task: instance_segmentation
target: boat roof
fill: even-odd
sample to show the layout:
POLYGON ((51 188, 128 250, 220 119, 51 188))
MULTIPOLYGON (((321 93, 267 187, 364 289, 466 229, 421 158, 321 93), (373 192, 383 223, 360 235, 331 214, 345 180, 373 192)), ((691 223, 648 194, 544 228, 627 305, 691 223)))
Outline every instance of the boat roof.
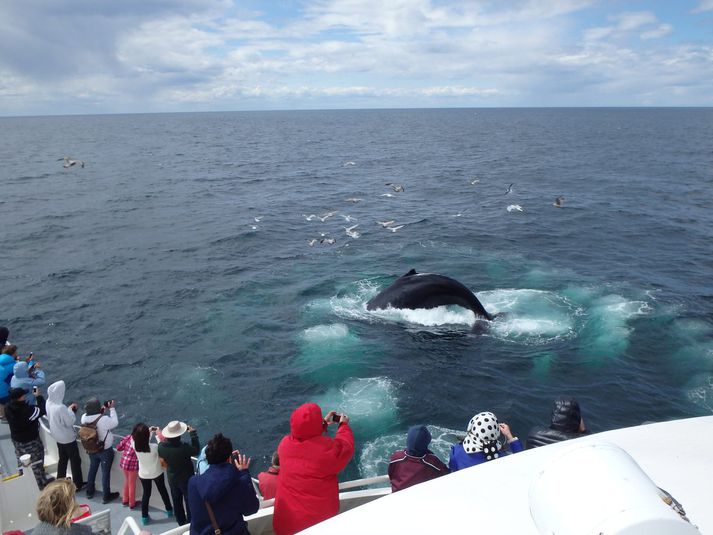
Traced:
MULTIPOLYGON (((533 484, 553 462, 580 446, 615 445, 627 452, 655 484, 669 492, 684 507, 688 517, 703 533, 713 533, 713 485, 710 480, 713 472, 713 416, 708 416, 639 426, 604 432, 525 451, 444 476, 383 497, 334 517, 305 531, 311 535, 339 533, 343 535, 370 533, 443 533, 463 529, 467 532, 495 534, 541 534, 533 519, 530 491, 533 484)), ((571 474, 571 481, 577 481, 577 472, 571 474)), ((567 493, 567 482, 561 491, 567 493)))

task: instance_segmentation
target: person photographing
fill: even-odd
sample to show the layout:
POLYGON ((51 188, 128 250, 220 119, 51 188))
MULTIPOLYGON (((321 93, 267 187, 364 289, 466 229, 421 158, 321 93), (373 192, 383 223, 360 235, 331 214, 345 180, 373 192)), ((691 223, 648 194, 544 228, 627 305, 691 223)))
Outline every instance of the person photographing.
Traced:
POLYGON ((347 415, 331 411, 323 418, 321 408, 316 403, 306 403, 294 410, 290 418, 290 433, 281 440, 277 450, 280 460, 280 471, 274 509, 273 528, 276 535, 292 535, 339 513, 338 473, 346 467, 354 453, 354 438, 347 415), (338 426, 334 439, 325 434, 329 426, 338 426))

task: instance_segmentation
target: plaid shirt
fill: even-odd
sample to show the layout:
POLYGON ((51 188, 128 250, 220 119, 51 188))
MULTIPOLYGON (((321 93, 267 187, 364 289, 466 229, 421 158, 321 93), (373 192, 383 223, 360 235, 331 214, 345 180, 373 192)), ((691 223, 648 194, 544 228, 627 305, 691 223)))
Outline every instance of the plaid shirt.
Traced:
POLYGON ((122 470, 139 472, 139 463, 133 445, 133 440, 131 435, 128 435, 122 439, 117 446, 116 449, 123 452, 119 465, 122 470))

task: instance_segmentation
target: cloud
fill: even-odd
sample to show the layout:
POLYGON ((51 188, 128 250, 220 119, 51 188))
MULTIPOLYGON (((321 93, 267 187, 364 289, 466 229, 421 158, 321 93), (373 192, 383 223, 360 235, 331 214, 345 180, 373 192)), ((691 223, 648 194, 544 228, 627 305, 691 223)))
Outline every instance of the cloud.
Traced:
POLYGON ((232 0, 127 0, 108 4, 91 0, 41 0, 0 3, 0 96, 0 114, 23 108, 40 113, 60 109, 71 112, 128 110, 147 111, 206 109, 238 109, 283 106, 312 107, 380 105, 401 106, 446 103, 453 105, 579 105, 636 103, 639 94, 665 102, 712 102, 710 43, 687 44, 678 32, 675 47, 664 38, 675 33, 672 24, 659 19, 653 10, 606 13, 602 4, 588 0, 516 0, 505 3, 494 0, 316 0, 281 4, 289 13, 272 13, 273 3, 255 3, 261 11, 246 9, 232 0), (609 22, 580 30, 589 19, 609 22))
POLYGON ((697 13, 709 11, 713 11, 713 0, 701 0, 698 5, 697 7, 692 10, 695 13, 697 13))
POLYGON ((670 34, 673 30, 673 26, 669 24, 661 24, 655 28, 644 32, 640 34, 641 39, 645 40, 652 39, 656 39, 664 36, 670 34))

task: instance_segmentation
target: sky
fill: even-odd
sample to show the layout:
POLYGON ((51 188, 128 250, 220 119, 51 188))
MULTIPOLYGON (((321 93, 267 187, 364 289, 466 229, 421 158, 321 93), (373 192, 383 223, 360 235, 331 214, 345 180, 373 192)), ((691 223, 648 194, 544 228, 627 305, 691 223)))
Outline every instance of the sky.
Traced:
POLYGON ((462 107, 621 106, 713 106, 713 0, 245 0, 1 0, 0 5, 0 116, 22 115, 304 109, 462 107))

